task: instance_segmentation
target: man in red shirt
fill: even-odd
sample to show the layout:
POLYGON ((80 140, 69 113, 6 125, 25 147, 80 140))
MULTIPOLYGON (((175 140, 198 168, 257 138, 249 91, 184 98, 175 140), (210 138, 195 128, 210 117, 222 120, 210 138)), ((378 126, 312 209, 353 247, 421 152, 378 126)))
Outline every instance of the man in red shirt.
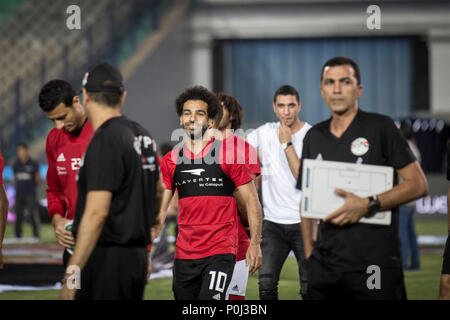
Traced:
POLYGON ((262 263, 260 244, 261 238, 261 211, 256 192, 252 179, 245 164, 240 164, 236 161, 229 163, 225 161, 227 152, 234 152, 231 148, 227 151, 222 141, 208 138, 207 130, 209 121, 221 119, 222 111, 220 103, 215 94, 200 86, 188 89, 179 96, 176 101, 177 112, 180 122, 186 133, 184 143, 175 148, 165 156, 161 166, 161 170, 165 187, 160 213, 161 222, 163 222, 173 192, 177 189, 179 197, 179 212, 178 216, 179 232, 176 244, 173 285, 174 294, 176 300, 209 299, 223 300, 230 282, 234 267, 238 244, 238 223, 236 202, 233 196, 237 188, 247 206, 248 218, 250 230, 250 244, 246 254, 246 261, 251 273, 255 272, 262 263))
MULTIPOLYGON (((39 96, 39 105, 47 117, 54 122, 55 126, 47 136, 46 151, 48 161, 47 190, 48 211, 52 219, 56 237, 59 243, 66 248, 74 246, 74 239, 72 233, 66 229, 65 225, 73 220, 77 197, 76 177, 80 167, 80 163, 93 134, 92 124, 87 120, 87 116, 78 96, 70 84, 62 80, 51 80, 42 87, 39 96)), ((63 260, 65 265, 70 255, 65 249, 63 260)))
POLYGON ((4 166, 4 160, 0 152, 0 270, 4 269, 3 268, 3 264, 2 245, 6 226, 8 213, 9 203, 6 192, 3 179, 2 177, 4 166))
MULTIPOLYGON (((243 139, 235 135, 235 131, 240 129, 242 121, 242 108, 238 100, 231 96, 224 93, 218 93, 217 96, 222 105, 223 115, 218 127, 220 134, 220 139, 233 150, 233 154, 228 156, 227 162, 236 158, 239 164, 244 162, 254 181, 261 172, 256 150, 243 139)), ((248 224, 246 217, 246 202, 243 203, 238 191, 234 193, 237 201, 239 221, 238 226, 238 248, 236 258, 236 262, 232 278, 226 296, 226 300, 244 300, 247 286, 249 269, 245 264, 246 255, 249 245, 249 240, 246 228, 248 224)))

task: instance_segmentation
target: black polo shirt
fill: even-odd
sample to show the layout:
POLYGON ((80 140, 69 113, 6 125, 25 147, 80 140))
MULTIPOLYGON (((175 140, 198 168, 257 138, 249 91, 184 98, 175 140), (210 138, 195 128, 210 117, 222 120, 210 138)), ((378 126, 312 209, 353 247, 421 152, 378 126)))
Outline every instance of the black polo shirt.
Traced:
POLYGON ((159 173, 156 155, 156 144, 147 131, 137 123, 123 116, 110 119, 103 124, 95 133, 81 162, 78 178, 78 196, 74 221, 73 232, 75 236, 84 211, 88 191, 103 190, 111 191, 113 196, 108 215, 97 245, 110 246, 147 246, 150 242, 150 232, 155 206, 156 183, 159 177, 159 173))
POLYGON ((36 196, 36 173, 39 172, 39 164, 30 158, 23 164, 19 159, 15 162, 13 167, 16 183, 16 196, 20 197, 21 196, 36 196))
MULTIPOLYGON (((302 159, 315 159, 320 158, 324 160, 387 166, 400 169, 416 160, 408 145, 393 122, 389 117, 373 113, 369 113, 359 110, 353 121, 339 139, 329 131, 331 118, 314 126, 306 135, 303 142, 303 148, 302 159)), ((398 208, 393 208, 392 212, 391 225, 387 226, 358 223, 342 227, 333 224, 329 222, 321 222, 319 226, 319 238, 314 248, 313 255, 322 262, 338 270, 348 271, 365 270, 371 265, 377 265, 381 267, 401 267, 400 244, 398 233, 398 208)), ((297 188, 301 189, 302 169, 300 171, 297 188)), ((393 185, 397 185, 397 174, 395 176, 393 185)))

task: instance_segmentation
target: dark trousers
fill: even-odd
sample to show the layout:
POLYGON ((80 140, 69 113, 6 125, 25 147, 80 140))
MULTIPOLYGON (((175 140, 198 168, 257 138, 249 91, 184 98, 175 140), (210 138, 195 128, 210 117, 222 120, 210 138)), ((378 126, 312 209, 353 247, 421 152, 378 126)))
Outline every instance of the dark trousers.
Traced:
POLYGON ((23 221, 25 214, 25 210, 27 210, 30 217, 33 230, 33 236, 39 238, 40 230, 40 220, 38 208, 38 204, 34 195, 29 196, 16 196, 15 206, 16 212, 15 234, 17 238, 22 238, 22 227, 23 221))
POLYGON ((261 300, 278 300, 278 283, 282 267, 290 251, 293 251, 297 260, 300 282, 300 292, 303 297, 306 292, 308 280, 305 264, 305 257, 301 229, 300 223, 296 224, 282 224, 274 223, 270 221, 264 220, 263 223, 261 250, 262 248, 263 262, 259 270, 259 292, 261 300))
POLYGON ((148 255, 146 247, 96 246, 85 267, 81 272, 81 288, 77 290, 75 300, 142 300, 147 279, 146 276, 148 264, 148 255))
POLYGON ((379 275, 372 271, 365 270, 346 272, 332 268, 332 267, 312 256, 307 260, 308 276, 308 290, 305 299, 310 300, 406 300, 406 292, 403 277, 403 271, 400 267, 394 268, 379 268, 379 275), (374 277, 378 277, 377 281, 374 277))
POLYGON ((225 300, 226 293, 232 277, 235 263, 235 256, 231 254, 219 254, 200 259, 175 259, 173 273, 173 291, 176 300, 225 300))
POLYGON ((414 216, 414 211, 413 207, 409 206, 399 206, 399 236, 401 241, 402 257, 403 270, 416 270, 420 269, 419 254, 419 250, 416 232, 415 233, 414 216), (409 264, 409 259, 411 259, 409 264))

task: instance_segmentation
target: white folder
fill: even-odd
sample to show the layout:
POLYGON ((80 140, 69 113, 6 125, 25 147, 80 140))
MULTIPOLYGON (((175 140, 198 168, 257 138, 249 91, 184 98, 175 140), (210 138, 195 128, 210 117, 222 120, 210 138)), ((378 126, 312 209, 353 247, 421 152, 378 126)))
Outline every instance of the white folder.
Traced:
MULTIPOLYGON (((334 192, 336 188, 351 192, 361 197, 368 197, 382 193, 393 188, 393 178, 394 172, 393 167, 342 162, 319 160, 303 159, 302 178, 302 195, 301 216, 307 218, 322 219, 336 210, 344 204, 344 198, 339 196, 334 192)), ((370 217, 364 217, 359 220, 360 223, 387 225, 391 225, 391 210, 376 213, 370 217)))

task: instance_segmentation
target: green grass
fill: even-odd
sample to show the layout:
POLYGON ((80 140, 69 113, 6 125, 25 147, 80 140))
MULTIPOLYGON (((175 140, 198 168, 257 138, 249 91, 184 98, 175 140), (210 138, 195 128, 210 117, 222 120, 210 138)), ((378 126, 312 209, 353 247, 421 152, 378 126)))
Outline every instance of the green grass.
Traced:
POLYGON ((44 290, 40 291, 14 291, 2 293, 0 293, 0 300, 57 300, 59 295, 59 290, 44 290))
MULTIPOLYGON (((53 243, 57 243, 54 232, 53 225, 51 224, 41 224, 40 234, 41 238, 40 239, 40 243, 45 244, 53 243)), ((23 225, 22 230, 22 237, 25 238, 29 238, 33 237, 32 226, 28 223, 27 223, 23 225)), ((10 223, 8 223, 5 231, 5 235, 4 238, 14 238, 15 236, 14 228, 14 224, 10 223)))
MULTIPOLYGON (((442 254, 438 253, 427 253, 422 252, 420 256, 422 269, 418 271, 413 271, 405 272, 405 280, 408 299, 415 300, 433 300, 437 298, 439 287, 440 274, 442 263, 442 254)), ((279 298, 282 300, 297 300, 301 299, 299 292, 299 279, 296 260, 293 258, 288 258, 282 270, 279 285, 279 298)), ((147 285, 144 295, 145 300, 173 300, 172 285, 172 278, 160 279, 150 280, 147 285)), ((0 300, 46 300, 57 299, 59 291, 34 291, 32 292, 12 292, 0 293, 0 300)), ((416 222, 416 230, 419 235, 436 235, 440 236, 447 235, 447 224, 446 220, 420 220, 416 222)), ((258 287, 258 276, 256 274, 249 277, 246 299, 251 300, 259 300, 258 287)), ((44 225, 41 234, 42 240, 51 243, 55 242, 52 225, 44 225)), ((8 225, 6 234, 13 237, 13 225, 8 225)), ((28 225, 25 229, 25 236, 31 236, 31 229, 28 225)))
POLYGON ((417 271, 409 271, 405 272, 405 280, 408 300, 434 300, 438 297, 440 278, 442 263, 442 254, 420 254, 421 270, 417 271))
POLYGON ((442 236, 446 236, 448 233, 448 224, 446 219, 441 219, 419 220, 415 220, 416 231, 418 235, 427 235, 442 236))
MULTIPOLYGON (((443 257, 439 254, 431 254, 427 253, 421 255, 422 270, 405 272, 405 280, 408 299, 413 300, 433 300, 437 298, 439 286, 440 272, 443 257)), ((295 258, 288 258, 282 270, 279 286, 279 298, 282 300, 300 300, 299 289, 299 283, 297 269, 297 264, 295 258)), ((172 285, 172 279, 160 279, 150 280, 147 285, 144 295, 145 300, 173 300, 172 285)), ((0 300, 50 300, 58 298, 59 291, 34 291, 32 292, 10 292, 0 293, 0 300)), ((251 300, 258 300, 258 279, 257 274, 250 276, 247 289, 247 294, 246 299, 251 300)))

